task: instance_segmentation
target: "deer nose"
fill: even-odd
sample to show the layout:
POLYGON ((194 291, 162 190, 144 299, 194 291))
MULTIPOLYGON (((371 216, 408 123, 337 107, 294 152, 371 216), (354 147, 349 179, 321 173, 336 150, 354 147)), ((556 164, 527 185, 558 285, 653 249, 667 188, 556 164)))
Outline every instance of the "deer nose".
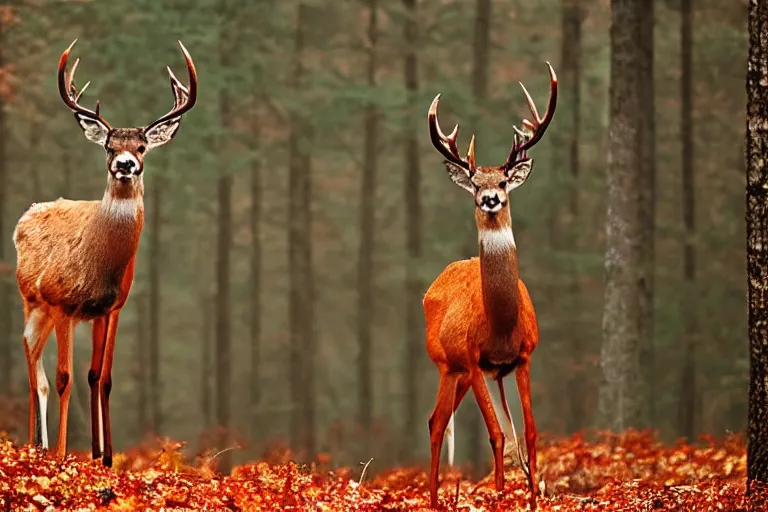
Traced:
POLYGON ((140 164, 134 155, 127 151, 124 151, 115 157, 110 166, 110 170, 114 176, 122 181, 130 179, 141 173, 141 168, 140 164))
POLYGON ((501 202, 499 196, 495 192, 491 194, 483 195, 481 199, 481 206, 486 206, 490 208, 494 208, 501 202))
POLYGON ((115 166, 117 170, 129 172, 133 172, 136 168, 136 162, 132 159, 124 159, 122 160, 117 160, 115 166))

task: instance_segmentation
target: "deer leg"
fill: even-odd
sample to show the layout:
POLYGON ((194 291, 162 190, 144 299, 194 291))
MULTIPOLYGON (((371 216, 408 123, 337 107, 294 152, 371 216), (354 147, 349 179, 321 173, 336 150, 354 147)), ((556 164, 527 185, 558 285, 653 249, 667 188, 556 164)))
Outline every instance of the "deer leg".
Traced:
POLYGON ((447 372, 441 371, 435 408, 429 420, 429 425, 431 448, 430 482, 430 500, 432 508, 437 508, 438 498, 437 492, 438 488, 439 466, 441 450, 445 431, 453 411, 459 374, 447 372))
POLYGON ((49 446, 47 427, 47 401, 49 393, 49 384, 44 369, 42 358, 42 353, 53 326, 49 317, 42 310, 38 309, 25 314, 24 346, 27 363, 29 386, 29 444, 41 446, 46 450, 49 446))
POLYGON ((93 319, 92 330, 92 354, 91 365, 88 374, 88 382, 90 390, 90 405, 92 448, 92 457, 94 460, 100 458, 103 450, 103 432, 99 388, 98 384, 101 371, 106 340, 106 330, 107 316, 93 319))
POLYGON ((528 480, 531 493, 531 510, 535 510, 536 506, 536 490, 535 486, 536 474, 536 451, 537 431, 532 410, 530 382, 530 361, 526 358, 519 366, 516 371, 516 378, 523 416, 525 429, 525 437, 528 456, 528 480))
POLYGON ((499 389, 500 398, 502 405, 508 424, 511 428, 511 434, 518 457, 520 467, 523 471, 526 477, 530 480, 530 476, 527 465, 524 463, 524 459, 519 441, 516 433, 516 429, 509 408, 505 393, 503 382, 503 378, 499 377, 497 381, 499 389))
POLYGON ((109 409, 109 397, 112 385, 111 377, 111 373, 114 354, 115 341, 120 310, 115 310, 109 314, 106 333, 106 341, 104 349, 103 362, 99 379, 99 398, 100 400, 104 446, 102 460, 103 466, 112 467, 112 451, 111 428, 109 409))
POLYGON ((458 407, 469 388, 469 378, 460 378, 457 385, 456 395, 454 400, 453 411, 450 418, 448 426, 445 432, 445 438, 448 444, 448 459, 450 467, 454 466, 455 443, 455 414, 458 407))
POLYGON ((68 317, 62 317, 56 319, 55 326, 58 351, 56 377, 56 387, 59 397, 59 423, 57 443, 57 455, 62 457, 66 454, 67 438, 68 412, 71 392, 73 360, 73 333, 74 321, 68 317))
POLYGON ((495 487, 499 493, 503 490, 504 475, 503 468, 503 451, 504 437, 499 424, 493 405, 490 394, 481 373, 477 372, 471 376, 471 385, 487 428, 494 457, 494 465, 495 487))

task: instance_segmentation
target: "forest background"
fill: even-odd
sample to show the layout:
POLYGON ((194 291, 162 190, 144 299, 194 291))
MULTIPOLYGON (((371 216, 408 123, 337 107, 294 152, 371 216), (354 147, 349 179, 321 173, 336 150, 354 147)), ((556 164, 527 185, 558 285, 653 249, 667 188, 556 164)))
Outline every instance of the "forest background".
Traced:
MULTIPOLYGON (((501 164, 527 106, 517 81, 521 79, 542 109, 547 96, 547 60, 561 78, 558 111, 546 137, 532 151, 534 174, 510 199, 522 273, 538 312, 542 339, 533 359, 533 404, 542 434, 559 435, 606 425, 598 413, 605 300, 610 9, 608 0, 293 1, 179 0, 28 0, 4 3, 0 18, 0 257, 13 267, 12 227, 29 204, 58 198, 99 199, 106 183, 103 151, 86 141, 56 91, 55 70, 59 54, 77 37, 78 85, 91 80, 84 104, 98 100, 112 126, 142 126, 172 107, 165 64, 185 78, 176 39, 181 39, 194 58, 200 78, 199 98, 173 143, 148 155, 145 180, 147 218, 133 291, 121 317, 113 372, 112 425, 116 450, 157 435, 186 440, 191 448, 241 446, 231 454, 237 463, 284 444, 305 460, 325 451, 340 465, 375 458, 374 469, 428 458, 427 420, 433 404, 437 373, 425 352, 421 298, 428 285, 449 262, 478 253, 471 199, 449 180, 427 134, 426 111, 434 95, 442 92, 441 123, 446 128, 460 121, 462 146, 476 133, 479 164, 501 164)), ((746 1, 654 1, 652 97, 638 104, 653 120, 655 148, 643 167, 653 177, 653 212, 641 235, 654 254, 644 289, 652 304, 639 340, 644 384, 637 397, 643 415, 632 426, 654 428, 664 440, 745 429, 748 371, 746 344, 744 184, 746 1), (683 19, 690 19, 690 38, 681 38, 683 19)), ((23 315, 12 271, 0 277, 0 427, 26 440, 26 375, 22 345, 23 315)), ((91 337, 83 324, 76 330, 74 386, 69 428, 71 449, 88 449, 87 374, 91 337)), ((487 435, 474 402, 468 399, 458 412, 458 461, 487 466, 487 435)), ((55 366, 55 343, 43 355, 50 376, 55 366)))

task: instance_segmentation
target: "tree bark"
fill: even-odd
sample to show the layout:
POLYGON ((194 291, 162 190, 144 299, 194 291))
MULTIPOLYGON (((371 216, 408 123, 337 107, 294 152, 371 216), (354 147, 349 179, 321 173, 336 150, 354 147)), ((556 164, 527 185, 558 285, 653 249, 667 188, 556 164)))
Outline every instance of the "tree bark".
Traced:
POLYGON ((158 177, 151 190, 151 223, 148 260, 149 266, 149 298, 148 302, 149 316, 149 335, 148 339, 149 371, 149 398, 151 413, 151 428, 153 435, 161 436, 163 419, 162 408, 162 385, 160 377, 160 338, 161 296, 160 270, 162 255, 161 239, 163 190, 163 178, 158 177))
MULTIPOLYGON (((222 169, 217 181, 218 211, 218 233, 216 257, 216 365, 216 424, 222 428, 221 444, 226 447, 230 439, 231 407, 231 342, 230 293, 232 222, 232 176, 228 169, 222 169)), ((220 90, 219 103, 220 125, 223 135, 219 140, 219 148, 223 152, 227 145, 226 139, 231 126, 233 111, 229 92, 224 84, 220 90)), ((231 62, 231 46, 229 36, 222 25, 219 43, 219 61, 222 69, 229 69, 231 62)), ((231 466, 231 450, 221 453, 221 470, 227 472, 231 466)), ((220 9, 225 22, 230 21, 227 0, 221 0, 220 9)))
MULTIPOLYGON (((261 390, 261 317, 262 313, 261 296, 261 273, 262 263, 261 222, 262 182, 261 174, 262 158, 260 154, 251 161, 251 206, 250 213, 251 247, 250 270, 251 283, 250 298, 250 335, 251 357, 250 379, 251 425, 252 437, 260 432, 261 418, 259 412, 262 397, 261 390)), ((260 138, 261 134, 260 125, 261 120, 255 112, 252 117, 251 128, 251 140, 260 145, 260 138)))
POLYGON ((747 177, 746 197, 747 251, 748 326, 750 354, 749 408, 748 415, 747 484, 756 481, 768 484, 768 169, 765 156, 768 152, 768 84, 765 79, 768 54, 768 4, 755 0, 749 0, 749 57, 746 78, 747 99, 746 156, 747 177))
MULTIPOLYGON (((359 348, 358 373, 358 415, 364 438, 361 444, 361 453, 370 453, 370 431, 373 414, 372 330, 374 306, 373 301, 374 275, 373 268, 375 221, 378 126, 378 111, 374 100, 369 100, 364 117, 364 140, 363 173, 360 198, 360 242, 358 256, 358 341, 359 348)), ((377 0, 368 0, 369 15, 367 35, 368 53, 366 79, 372 97, 376 86, 377 48, 378 31, 377 26, 377 0)))
MULTIPOLYGON (((419 377, 421 372, 424 348, 423 331, 423 315, 421 307, 422 282, 419 273, 422 254, 422 208, 420 192, 421 178, 418 137, 420 132, 412 120, 405 129, 405 165, 404 192, 406 207, 406 242, 407 260, 405 280, 405 316, 406 322, 405 381, 405 420, 402 447, 404 460, 412 459, 415 450, 417 426, 419 419, 419 377)), ((404 37, 406 48, 404 63, 404 83, 407 94, 408 111, 414 114, 419 111, 418 104, 419 79, 418 74, 418 21, 417 0, 403 0, 407 18, 404 25, 404 37)))
POLYGON ((691 440, 695 439, 695 425, 697 400, 696 377, 696 350, 697 296, 695 288, 696 273, 695 232, 695 201, 693 123, 692 117, 693 107, 692 62, 693 41, 692 26, 693 17, 691 0, 681 0, 681 128, 682 150, 682 201, 685 232, 683 248, 684 257, 683 270, 683 289, 684 333, 683 337, 684 347, 683 369, 681 377, 681 388, 678 412, 678 422, 679 434, 691 440))
POLYGON ((201 414, 204 428, 210 428, 213 423, 212 390, 211 389, 212 361, 213 351, 212 352, 213 311, 215 307, 215 301, 205 290, 200 297, 200 303, 202 323, 200 345, 201 355, 201 377, 200 381, 201 389, 201 414))
MULTIPOLYGON (((472 124, 476 133, 480 133, 481 129, 480 124, 487 97, 489 77, 490 43, 492 5, 490 0, 476 0, 474 31, 473 35, 472 90, 475 106, 472 124)), ((473 477, 477 477, 482 469, 483 462, 488 452, 486 448, 487 444, 485 426, 478 408, 474 407, 470 408, 465 407, 463 411, 466 420, 462 422, 467 433, 466 444, 472 469, 473 477)), ((466 244, 466 257, 470 258, 478 255, 477 230, 474 220, 474 216, 468 216, 467 220, 470 224, 466 244)))
MULTIPOLYGON (((292 112, 290 122, 289 151, 289 238, 288 242, 289 258, 289 316, 291 347, 290 352, 290 387, 292 403, 291 426, 291 442, 294 448, 303 450, 306 458, 314 453, 315 392, 314 387, 314 293, 311 237, 312 233, 311 190, 311 158, 303 146, 309 138, 309 130, 303 115, 298 112, 292 112)), ((305 25, 308 21, 308 7, 299 2, 294 37, 293 68, 290 87, 298 95, 302 88, 304 79, 303 55, 305 47, 305 25)))
MULTIPOLYGON (((567 200, 568 217, 565 223, 566 229, 568 248, 574 252, 579 250, 579 238, 577 234, 579 207, 579 190, 580 158, 579 151, 581 119, 581 87, 582 27, 584 15, 580 0, 563 0, 562 17, 561 68, 559 73, 570 110, 571 118, 565 120, 568 124, 564 131, 567 133, 564 143, 568 155, 567 166, 570 176, 569 196, 567 200)), ((569 294, 572 312, 576 312, 572 318, 573 324, 568 344, 571 366, 569 383, 566 392, 568 399, 569 411, 566 421, 566 431, 574 432, 585 427, 586 407, 583 385, 589 355, 579 320, 580 288, 578 278, 578 270, 573 264, 570 269, 569 282, 569 294)))
POLYGON ((608 206, 606 226, 606 279, 601 362, 603 376, 599 396, 600 423, 602 427, 618 431, 641 426, 641 376, 639 363, 641 275, 642 249, 639 244, 642 236, 640 189, 642 169, 643 91, 642 76, 642 0, 612 0, 610 103, 610 135, 608 161, 608 206))
MULTIPOLYGON (((13 342, 14 338, 11 332, 11 306, 9 275, 0 276, 0 394, 7 396, 13 395, 13 382, 14 354, 17 347, 13 342)), ((7 141, 5 112, 6 98, 0 96, 0 261, 7 261, 6 246, 5 213, 7 209, 7 164, 6 141, 7 141)), ((4 52, 5 48, 5 27, 0 19, 0 70, 7 65, 4 52)))
POLYGON ((643 124, 641 138, 642 144, 640 202, 641 226, 641 291, 639 307, 640 331, 639 336, 642 373, 647 391, 641 403, 643 419, 648 425, 655 425, 657 395, 655 386, 657 379, 655 364, 655 324, 654 305, 655 283, 655 233, 656 187, 655 114, 654 60, 654 29, 655 25, 654 2, 642 2, 641 24, 642 38, 641 71, 643 124))

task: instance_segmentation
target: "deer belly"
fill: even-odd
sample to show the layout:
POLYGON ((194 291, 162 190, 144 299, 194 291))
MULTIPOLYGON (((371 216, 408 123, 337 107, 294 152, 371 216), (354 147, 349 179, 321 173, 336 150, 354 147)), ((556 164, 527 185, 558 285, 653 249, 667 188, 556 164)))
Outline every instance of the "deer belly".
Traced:
POLYGON ((40 287, 41 296, 47 303, 59 307, 67 315, 83 321, 91 320, 105 315, 111 311, 119 301, 121 295, 120 282, 120 276, 115 275, 108 279, 104 279, 94 282, 80 281, 69 286, 65 279, 57 278, 55 284, 49 283, 40 287))
POLYGON ((480 349, 480 358, 478 363, 481 370, 484 373, 494 378, 502 377, 513 371, 519 365, 520 347, 520 343, 516 343, 512 340, 505 337, 494 340, 489 343, 480 349))
POLYGON ((81 303, 75 312, 75 316, 82 320, 91 320, 105 315, 111 311, 117 303, 120 295, 118 286, 115 288, 101 292, 100 294, 87 299, 81 303))
POLYGON ((481 371, 486 375, 492 379, 502 378, 515 370, 519 363, 519 359, 515 359, 510 362, 504 362, 500 363, 481 357, 478 365, 481 371))

